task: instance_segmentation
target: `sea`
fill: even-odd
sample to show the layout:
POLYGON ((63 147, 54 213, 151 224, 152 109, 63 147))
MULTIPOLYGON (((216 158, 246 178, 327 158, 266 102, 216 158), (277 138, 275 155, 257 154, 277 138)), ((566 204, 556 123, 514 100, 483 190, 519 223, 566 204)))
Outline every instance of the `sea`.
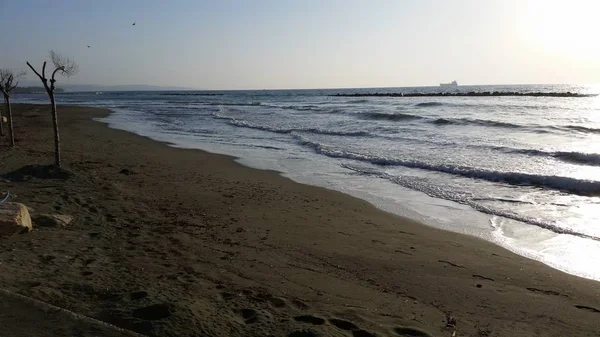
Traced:
MULTIPOLYGON (((594 94, 600 93, 600 86, 569 85, 418 87, 354 89, 218 91, 103 92, 61 93, 56 96, 59 104, 110 108, 112 114, 100 120, 112 128, 124 130, 164 142, 174 147, 199 149, 234 156, 243 165, 276 171, 296 181, 340 191, 368 201, 384 210, 420 221, 428 225, 485 239, 519 254, 542 262, 554 268, 583 277, 600 280, 600 161, 600 97, 533 97, 529 96, 423 97, 344 97, 336 94, 475 92, 540 92, 594 94)), ((44 104, 49 100, 42 94, 15 95, 15 102, 44 104)))

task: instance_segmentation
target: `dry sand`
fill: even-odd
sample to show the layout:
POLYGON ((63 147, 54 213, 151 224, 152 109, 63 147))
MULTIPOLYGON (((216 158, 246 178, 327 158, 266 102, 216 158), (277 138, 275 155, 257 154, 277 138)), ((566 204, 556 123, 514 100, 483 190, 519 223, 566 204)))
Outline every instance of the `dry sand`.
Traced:
MULTIPOLYGON (((22 182, 0 180, 0 191, 9 188, 16 198, 33 209, 33 215, 52 213, 73 215, 77 220, 67 227, 44 227, 34 222, 34 231, 0 240, 0 288, 143 334, 162 336, 447 336, 469 336, 598 336, 600 332, 600 283, 563 273, 476 238, 438 230, 379 210, 364 201, 326 189, 297 184, 272 172, 242 167, 231 158, 195 150, 176 149, 142 137, 109 128, 90 118, 105 116, 107 110, 59 107, 64 167, 73 174, 67 179, 32 178, 22 182), (446 323, 449 315, 456 319, 456 325, 446 323)), ((52 162, 52 137, 47 107, 21 105, 14 108, 17 148, 9 151, 4 143, 0 148, 0 174, 10 173, 28 164, 48 164, 52 162)), ((5 307, 28 313, 27 318, 41 323, 36 335, 48 335, 44 325, 59 325, 71 335, 86 336, 101 335, 92 323, 62 324, 39 310, 26 310, 28 304, 15 298, 0 297, 5 307)), ((0 336, 19 335, 17 319, 0 315, 0 336)))

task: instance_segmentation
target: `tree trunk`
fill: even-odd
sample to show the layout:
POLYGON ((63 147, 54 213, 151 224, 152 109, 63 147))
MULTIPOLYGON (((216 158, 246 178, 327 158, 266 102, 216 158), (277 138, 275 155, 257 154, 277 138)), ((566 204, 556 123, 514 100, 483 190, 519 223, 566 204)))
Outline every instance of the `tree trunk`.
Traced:
POLYGON ((3 124, 2 115, 2 109, 0 109, 0 137, 4 136, 3 124))
POLYGON ((55 166, 60 167, 61 167, 60 148, 60 143, 58 123, 57 112, 56 106, 55 97, 53 92, 50 92, 49 94, 52 106, 52 112, 53 124, 54 134, 55 156, 55 166))
POLYGON ((6 106, 6 111, 8 118, 9 136, 10 142, 10 146, 13 147, 15 146, 14 133, 13 123, 11 107, 10 98, 10 96, 5 96, 6 106))

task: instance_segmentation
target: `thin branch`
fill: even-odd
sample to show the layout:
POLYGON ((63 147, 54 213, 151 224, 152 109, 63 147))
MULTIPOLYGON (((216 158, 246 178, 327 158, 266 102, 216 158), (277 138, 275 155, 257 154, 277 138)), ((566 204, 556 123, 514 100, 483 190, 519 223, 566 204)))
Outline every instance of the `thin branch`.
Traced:
POLYGON ((64 69, 64 67, 61 67, 57 68, 53 71, 51 79, 52 84, 55 80, 55 74, 60 71, 63 72, 64 72, 65 67, 64 69))
MULTIPOLYGON (((7 91, 5 90, 5 86, 4 84, 7 78, 7 74, 5 69, 0 69, 0 91, 5 95, 7 95, 7 91)), ((1 124, 1 120, 0 122, 1 124)))
POLYGON ((32 65, 28 62, 26 62, 26 63, 38 77, 42 80, 43 80, 43 79, 42 75, 39 74, 32 65))
POLYGON ((0 89, 4 94, 8 96, 14 88, 16 88, 18 84, 18 78, 23 76, 24 72, 17 73, 17 75, 9 69, 0 69, 0 89))
POLYGON ((61 75, 65 76, 69 76, 74 75, 78 72, 78 67, 76 63, 71 59, 63 56, 51 50, 50 53, 51 60, 55 67, 55 70, 52 75, 53 80, 58 69, 60 71, 61 75))
POLYGON ((44 60, 42 71, 42 79, 44 80, 46 79, 45 74, 45 70, 47 62, 45 61, 44 60))

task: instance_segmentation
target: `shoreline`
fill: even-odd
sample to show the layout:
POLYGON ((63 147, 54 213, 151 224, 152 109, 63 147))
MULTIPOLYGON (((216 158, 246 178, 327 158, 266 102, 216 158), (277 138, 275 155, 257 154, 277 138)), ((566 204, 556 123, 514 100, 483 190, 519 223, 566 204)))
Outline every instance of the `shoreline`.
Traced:
MULTIPOLYGON (((600 282, 600 271, 596 268, 588 268, 584 265, 591 261, 579 259, 579 255, 591 256, 600 251, 600 246, 590 246, 587 250, 579 252, 560 248, 564 246, 575 247, 587 246, 589 238, 573 234, 560 233, 552 229, 513 218, 509 215, 482 212, 472 205, 431 195, 426 192, 407 188, 400 184, 379 179, 366 178, 358 184, 369 185, 366 189, 349 188, 339 168, 340 163, 332 162, 318 167, 318 178, 304 174, 304 170, 310 170, 316 167, 306 165, 312 160, 308 157, 302 158, 304 162, 295 162, 293 167, 289 163, 280 164, 278 159, 286 157, 279 155, 272 157, 259 153, 238 149, 234 146, 218 145, 209 141, 205 143, 191 141, 171 135, 167 136, 160 131, 133 125, 128 120, 110 119, 121 113, 115 111, 99 121, 114 129, 125 131, 181 149, 193 149, 231 157, 238 163, 246 167, 277 172, 281 176, 302 184, 324 188, 343 193, 368 202, 380 210, 411 219, 431 227, 467 235, 485 240, 526 258, 536 260, 562 272, 600 282), (521 231, 533 231, 534 235, 545 238, 544 242, 551 242, 549 235, 555 235, 555 242, 535 244, 527 241, 527 235, 506 235, 521 231)), ((286 156, 297 157, 305 157, 304 153, 298 156, 291 147, 286 156)), ((353 175, 352 181, 359 181, 364 178, 353 175)))
MULTIPOLYGON (((269 333, 284 335, 310 329, 321 335, 338 335, 342 332, 335 322, 342 319, 367 332, 378 335, 398 335, 403 328, 426 332, 430 336, 450 335, 454 329, 446 327, 445 315, 456 317, 458 335, 534 335, 594 335, 600 324, 596 322, 600 283, 566 274, 478 238, 440 230, 378 209, 367 202, 336 191, 296 183, 276 173, 249 168, 236 162, 234 157, 177 148, 90 120, 107 112, 101 109, 59 106, 65 163, 76 176, 58 187, 55 181, 41 180, 13 184, 19 201, 32 204, 36 212, 72 213, 79 219, 68 229, 36 227, 34 232, 8 239, 13 250, 0 253, 10 272, 0 276, 0 284, 18 292, 135 331, 169 336, 199 331, 214 335, 255 335, 269 333), (162 303, 169 316, 152 320, 135 310, 162 303), (17 280, 46 280, 42 285, 25 284, 17 280), (20 263, 38 268, 24 270, 20 263), (147 293, 141 300, 132 294, 147 293), (55 271, 66 271, 65 275, 56 275, 55 271)), ((50 163, 52 150, 44 142, 52 135, 43 128, 48 122, 37 106, 17 105, 15 121, 21 130, 34 130, 19 137, 19 149, 0 165, 1 174, 28 162, 50 163)))

